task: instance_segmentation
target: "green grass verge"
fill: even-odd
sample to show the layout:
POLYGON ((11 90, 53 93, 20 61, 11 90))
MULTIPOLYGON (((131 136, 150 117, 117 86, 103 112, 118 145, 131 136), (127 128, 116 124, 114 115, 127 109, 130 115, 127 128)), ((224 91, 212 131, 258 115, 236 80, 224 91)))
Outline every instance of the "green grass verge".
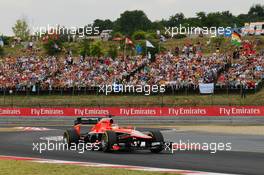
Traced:
POLYGON ((164 175, 169 173, 160 173, 150 172, 140 171, 136 171, 121 169, 114 169, 108 168, 110 169, 102 168, 83 167, 76 165, 68 165, 52 164, 48 164, 36 163, 19 161, 7 160, 1 160, 0 163, 0 174, 7 175, 48 175, 75 175, 79 174, 84 175, 164 175))
POLYGON ((238 94, 226 95, 228 94, 216 95, 177 95, 166 95, 149 96, 117 95, 115 96, 97 95, 43 95, 39 96, 35 95, 27 96, 10 96, 8 95, 4 96, 0 96, 0 107, 109 107, 117 106, 124 107, 150 107, 157 106, 155 107, 164 106, 201 106, 224 105, 233 105, 237 106, 248 105, 264 105, 264 89, 259 92, 254 94, 248 94, 245 100, 240 98, 242 97, 238 94))

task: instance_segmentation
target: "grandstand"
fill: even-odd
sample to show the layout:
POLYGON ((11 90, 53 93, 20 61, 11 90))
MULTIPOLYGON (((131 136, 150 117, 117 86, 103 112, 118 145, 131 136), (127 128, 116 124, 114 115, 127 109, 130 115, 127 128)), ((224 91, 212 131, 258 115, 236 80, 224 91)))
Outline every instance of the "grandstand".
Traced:
POLYGON ((17 94, 21 94, 64 93, 83 92, 81 93, 93 94, 98 93, 98 85, 110 85, 115 83, 133 85, 166 85, 167 93, 174 91, 179 91, 187 89, 196 93, 200 83, 214 83, 217 90, 225 90, 227 89, 239 91, 243 83, 246 89, 257 90, 262 86, 264 60, 262 55, 243 56, 239 59, 235 60, 229 56, 224 54, 213 54, 209 56, 189 55, 189 57, 183 54, 179 56, 175 56, 170 53, 164 53, 158 55, 152 60, 142 56, 128 56, 124 58, 120 56, 114 59, 109 57, 73 57, 69 55, 65 57, 56 57, 52 56, 42 57, 38 56, 8 57, 0 60, 0 91, 7 94, 10 90, 17 94))

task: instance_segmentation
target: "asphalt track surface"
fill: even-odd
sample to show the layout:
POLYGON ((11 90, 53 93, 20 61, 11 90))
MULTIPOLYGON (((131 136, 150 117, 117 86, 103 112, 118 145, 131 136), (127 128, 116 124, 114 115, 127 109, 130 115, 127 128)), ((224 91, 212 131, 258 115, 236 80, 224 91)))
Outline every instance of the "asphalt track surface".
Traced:
POLYGON ((87 162, 104 163, 126 165, 142 166, 160 168, 192 170, 212 172, 236 174, 247 174, 245 175, 255 174, 264 175, 264 136, 258 136, 228 135, 221 134, 195 133, 174 130, 166 131, 162 131, 166 140, 168 141, 179 142, 179 140, 194 142, 194 143, 199 142, 221 142, 225 143, 230 142, 232 143, 232 151, 220 151, 213 154, 207 151, 177 151, 172 154, 169 152, 163 152, 159 154, 153 154, 148 151, 122 152, 110 153, 105 153, 97 151, 86 151, 83 153, 79 153, 76 151, 45 151, 41 154, 35 150, 33 152, 33 143, 48 142, 39 138, 54 136, 61 136, 66 128, 64 127, 47 127, 55 130, 47 131, 17 132, 0 132, 0 155, 29 157, 51 159, 87 162))

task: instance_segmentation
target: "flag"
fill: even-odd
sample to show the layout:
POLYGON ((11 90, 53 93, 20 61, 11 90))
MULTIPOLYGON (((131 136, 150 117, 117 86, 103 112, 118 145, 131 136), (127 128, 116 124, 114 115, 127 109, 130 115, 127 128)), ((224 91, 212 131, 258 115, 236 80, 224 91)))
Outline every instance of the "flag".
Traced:
POLYGON ((151 42, 147 40, 146 41, 146 47, 155 48, 151 42))
POLYGON ((232 34, 231 42, 233 45, 240 46, 242 41, 241 40, 241 35, 238 33, 234 31, 232 34))
POLYGON ((138 43, 136 46, 136 50, 137 54, 141 54, 143 49, 142 48, 138 43))
POLYGON ((133 41, 130 39, 126 37, 125 40, 125 44, 129 45, 133 45, 133 41))

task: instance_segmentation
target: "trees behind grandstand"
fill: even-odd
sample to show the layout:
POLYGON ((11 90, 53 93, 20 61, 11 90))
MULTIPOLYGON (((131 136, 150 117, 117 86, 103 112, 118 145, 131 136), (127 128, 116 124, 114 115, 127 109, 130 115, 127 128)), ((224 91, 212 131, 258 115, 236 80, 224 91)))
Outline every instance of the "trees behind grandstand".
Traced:
POLYGON ((85 39, 81 42, 81 46, 80 55, 84 57, 92 55, 91 54, 91 41, 87 39, 85 39))
POLYGON ((100 33, 104 30, 106 30, 110 28, 112 29, 114 25, 114 22, 110 21, 112 20, 106 19, 107 20, 96 19, 95 21, 94 19, 93 27, 98 27, 100 32, 100 33))
MULTIPOLYGON (((81 43, 80 55, 84 57, 91 56, 100 56, 104 55, 103 49, 102 47, 102 43, 100 41, 96 42, 93 43, 92 40, 87 39, 83 39, 81 43)), ((111 44, 107 52, 107 56, 110 56, 112 58, 116 58, 118 55, 118 49, 116 45, 112 44, 111 44)))
MULTIPOLYGON (((236 24, 237 27, 241 27, 244 26, 244 23, 251 22, 264 21, 264 5, 257 4, 250 7, 248 13, 244 14, 240 14, 237 16, 233 15, 230 11, 214 12, 207 13, 203 12, 198 12, 195 17, 191 17, 187 18, 183 13, 179 12, 172 15, 168 18, 165 18, 159 21, 152 22, 144 12, 145 11, 140 10, 126 11, 121 14, 119 18, 113 21, 106 19, 105 20, 99 19, 94 20, 93 27, 99 27, 99 32, 109 29, 113 30, 113 33, 120 33, 123 35, 127 35, 132 36, 136 32, 140 31, 151 32, 156 32, 156 30, 161 30, 165 27, 175 27, 180 25, 184 26, 203 27, 232 27, 236 24)), ((25 18, 16 21, 16 23, 12 28, 15 35, 23 40, 28 39, 30 33, 29 26, 25 18)), ((69 38, 65 37, 66 41, 69 38)))
POLYGON ((136 10, 132 11, 126 11, 120 15, 120 19, 119 17, 115 22, 113 27, 114 31, 118 31, 124 34, 128 35, 132 35, 133 33, 134 32, 138 30, 142 30, 146 31, 151 29, 152 27, 152 23, 144 12, 140 10, 136 10))
POLYGON ((110 45, 108 52, 108 56, 109 56, 114 59, 118 56, 118 47, 117 49, 116 45, 112 44, 113 45, 110 45))
POLYGON ((102 45, 100 41, 98 41, 94 43, 91 45, 91 50, 90 55, 93 56, 97 56, 98 57, 103 55, 102 45))
POLYGON ((233 27, 235 24, 238 28, 244 26, 244 23, 249 22, 264 21, 264 6, 259 4, 251 6, 247 14, 241 14, 237 16, 233 15, 230 11, 214 12, 207 13, 203 12, 198 12, 195 17, 188 17, 190 18, 185 17, 183 13, 177 13, 171 16, 167 19, 163 19, 159 21, 152 22, 143 11, 139 10, 130 11, 126 11, 120 15, 118 19, 114 21, 96 19, 93 24, 100 26, 100 29, 110 29, 114 30, 114 33, 119 32, 125 35, 132 35, 136 32, 142 30, 146 32, 159 30, 164 29, 164 26, 178 26, 181 24, 184 26, 190 25, 188 26, 207 27, 233 27))
POLYGON ((264 6, 262 6, 259 4, 252 6, 249 11, 247 17, 248 15, 248 20, 250 21, 254 20, 252 21, 263 21, 264 19, 264 6))
POLYGON ((12 28, 13 32, 15 35, 17 37, 24 41, 28 40, 30 35, 30 31, 29 26, 25 18, 21 19, 18 19, 15 24, 12 28))
MULTIPOLYGON (((247 13, 236 16, 228 11, 204 13, 206 12, 198 12, 195 17, 187 17, 182 13, 177 13, 167 18, 157 21, 152 22, 144 12, 140 10, 128 11, 123 12, 118 19, 112 21, 108 19, 103 20, 99 19, 94 20, 93 27, 99 27, 100 32, 109 29, 114 31, 110 34, 110 38, 121 39, 114 42, 117 44, 110 43, 110 48, 108 44, 102 44, 99 42, 92 42, 87 40, 88 36, 84 37, 81 41, 81 44, 76 44, 76 47, 69 48, 73 50, 76 53, 86 56, 93 56, 104 55, 105 50, 107 55, 116 55, 116 50, 123 53, 124 47, 123 41, 125 37, 130 37, 133 41, 135 45, 139 44, 143 49, 142 54, 146 54, 145 44, 145 40, 151 41, 156 47, 147 51, 154 50, 153 54, 162 50, 162 42, 159 42, 160 38, 157 34, 157 30, 161 31, 164 35, 164 27, 177 27, 181 24, 182 26, 203 27, 231 27, 235 26, 239 27, 243 26, 245 22, 264 21, 264 6, 258 4, 251 7, 247 13)), ((58 41, 50 39, 42 44, 46 52, 51 55, 57 54, 65 50, 65 43, 75 41, 80 41, 70 35, 61 33, 58 41)), ((28 22, 24 19, 18 19, 12 29, 15 35, 25 41, 29 39, 29 34, 30 32, 28 22)), ((177 38, 187 37, 184 35, 176 35, 177 38)), ((4 45, 9 46, 13 42, 8 42, 4 45)), ((216 45, 220 45, 218 39, 216 45)), ((131 53, 136 51, 131 49, 131 53)), ((4 39, 5 42, 9 40, 4 39)), ((74 44, 70 45, 74 47, 74 44)), ((128 46, 126 49, 129 50, 128 46)))

